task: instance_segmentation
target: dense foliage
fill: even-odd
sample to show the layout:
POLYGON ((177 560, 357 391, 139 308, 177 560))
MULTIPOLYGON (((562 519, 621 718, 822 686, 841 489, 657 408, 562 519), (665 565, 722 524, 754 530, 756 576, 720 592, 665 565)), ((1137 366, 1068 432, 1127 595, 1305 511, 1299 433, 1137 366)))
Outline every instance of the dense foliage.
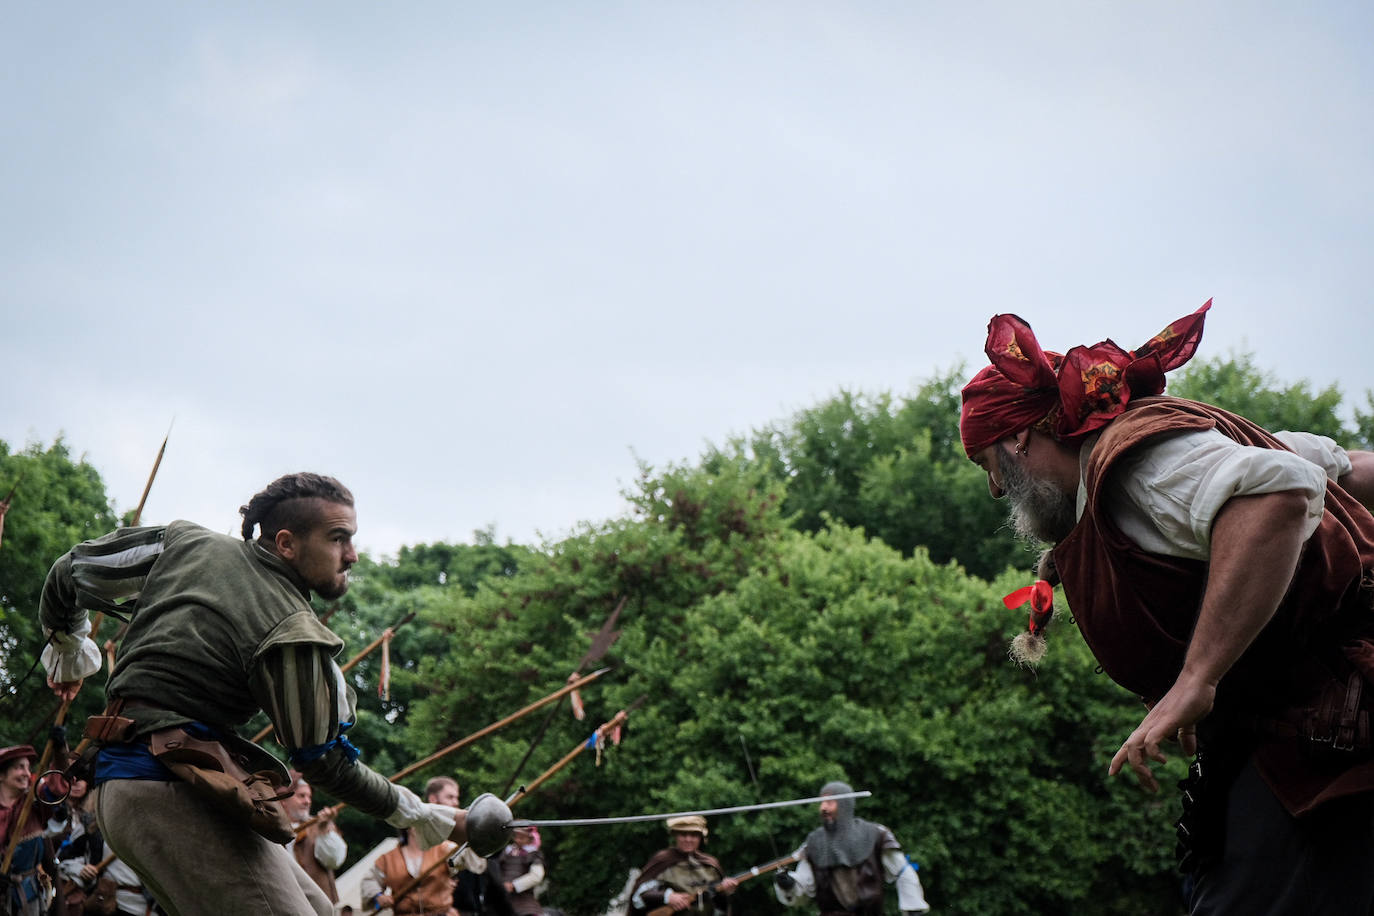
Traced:
MULTIPOLYGON (((1000 596, 1025 583, 1033 553, 1010 538, 981 473, 964 457, 957 438, 958 371, 934 377, 907 398, 846 393, 709 451, 697 463, 642 468, 623 518, 584 526, 562 541, 537 546, 497 545, 487 531, 471 543, 406 546, 394 560, 361 559, 346 597, 317 608, 345 639, 344 662, 392 627, 390 695, 376 693, 382 652, 374 649, 347 675, 358 693, 359 718, 351 734, 372 766, 388 775, 554 690, 583 662, 593 635, 617 607, 620 636, 603 660, 611 672, 583 691, 588 717, 576 722, 566 702, 536 713, 408 778, 413 789, 439 773, 458 776, 465 796, 531 783, 566 757, 565 766, 516 805, 519 814, 548 818, 681 810, 809 796, 835 777, 872 792, 858 813, 890 826, 916 861, 933 907, 949 914, 1180 912, 1172 863, 1174 794, 1143 795, 1130 780, 1106 778, 1106 762, 1141 716, 1136 701, 1101 676, 1066 612, 1055 618, 1047 660, 1033 671, 1009 663, 1005 647, 1025 618, 1004 608, 1000 596), (592 729, 622 708, 630 712, 620 745, 586 749, 592 729)), ((39 675, 17 684, 37 650, 36 601, 49 563, 72 544, 116 525, 98 475, 60 442, 13 454, 0 442, 0 486, 26 474, 5 527, 0 573, 6 714, 0 744, 29 739, 55 706, 39 675)), ((1271 428, 1306 428, 1367 446, 1374 418, 1356 410, 1353 428, 1342 424, 1340 392, 1279 384, 1245 357, 1193 364, 1170 390, 1235 409, 1271 428)), ((545 901, 572 914, 598 914, 633 870, 668 841, 660 823, 544 831, 552 883, 545 901)), ((737 872, 793 850, 816 824, 815 807, 713 818, 708 849, 737 872)), ((355 858, 390 831, 379 823, 347 810, 341 820, 355 858)), ((744 884, 736 912, 778 912, 767 878, 744 884)), ((102 700, 92 684, 74 721, 102 700)), ((1172 760, 1162 784, 1181 776, 1182 760, 1172 760)))
MULTIPOLYGON (((14 489, 0 544, 0 721, 5 722, 6 743, 42 741, 45 723, 52 721, 59 704, 46 687, 44 672, 34 666, 44 642, 38 622, 38 605, 42 584, 52 563, 72 545, 113 529, 117 521, 106 495, 104 485, 96 469, 83 458, 73 461, 66 443, 61 438, 46 448, 34 443, 15 453, 0 440, 0 499, 14 489)), ((97 689, 83 692, 68 715, 76 723, 103 706, 103 692, 97 689)), ((113 620, 101 632, 112 636, 116 627, 113 620)))
POLYGON ((1012 563, 1025 564, 1025 552, 1003 523, 1003 509, 987 497, 985 477, 965 456, 958 435, 960 374, 957 370, 928 380, 910 397, 895 399, 886 393, 871 397, 845 392, 782 423, 771 424, 706 455, 703 462, 707 468, 722 460, 745 460, 757 465, 775 480, 786 483, 784 510, 798 530, 816 532, 832 520, 860 528, 906 554, 923 547, 936 563, 955 559, 975 576, 992 577, 1012 563))
MULTIPOLYGON (((936 565, 919 549, 909 558, 851 528, 834 525, 814 534, 792 531, 781 511, 780 489, 746 464, 645 473, 632 518, 583 531, 529 562, 513 577, 427 607, 425 615, 454 622, 463 640, 423 661, 415 677, 435 690, 412 705, 407 739, 416 758, 559 685, 610 608, 627 598, 608 682, 586 690, 589 721, 556 718, 526 775, 532 777, 586 739, 594 726, 640 698, 620 746, 606 749, 600 768, 587 752, 520 805, 532 817, 565 817, 740 805, 759 800, 809 796, 838 776, 875 793, 860 811, 891 826, 922 866, 928 890, 944 911, 973 913, 1120 912, 1123 899, 1142 912, 1172 913, 1176 887, 1169 871, 1169 800, 1151 799, 1105 776, 1106 762, 1137 716, 1128 698, 1099 675, 1081 642, 1064 627, 1050 660, 1035 673, 1008 664, 1005 645, 1019 624, 999 600, 1019 579, 983 584, 950 564, 936 565), (746 751, 757 769, 757 787, 746 764, 746 751)), ((545 849, 553 865, 552 901, 573 913, 594 913, 665 838, 661 823, 545 832, 545 849)), ((816 823, 814 806, 715 820, 710 847, 730 869, 741 870, 794 848, 816 823)), ((458 773, 471 789, 501 790, 527 746, 533 720, 433 768, 458 773)), ((777 908, 763 880, 741 890, 745 913, 777 908)))

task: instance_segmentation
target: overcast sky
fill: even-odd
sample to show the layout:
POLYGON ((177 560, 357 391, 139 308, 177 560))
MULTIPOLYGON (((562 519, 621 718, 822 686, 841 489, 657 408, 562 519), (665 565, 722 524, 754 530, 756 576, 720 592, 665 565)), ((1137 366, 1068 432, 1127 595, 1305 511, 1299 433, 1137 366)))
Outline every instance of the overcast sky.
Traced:
POLYGON ((977 368, 989 316, 1015 311, 1055 350, 1108 337, 1129 348, 1214 296, 1202 356, 1247 351, 1282 380, 1339 385, 1350 405, 1374 387, 1374 59, 1371 3, 569 2, 17 4, 0 32, 0 287, 5 369, 0 395, 0 436, 15 449, 61 436, 99 470, 120 510, 135 506, 159 443, 176 418, 145 522, 184 518, 236 532, 238 506, 277 474, 306 468, 338 475, 358 496, 360 546, 378 555, 495 525, 498 539, 534 543, 622 514, 637 462, 693 461, 703 449, 849 389, 901 393, 958 363, 977 368))

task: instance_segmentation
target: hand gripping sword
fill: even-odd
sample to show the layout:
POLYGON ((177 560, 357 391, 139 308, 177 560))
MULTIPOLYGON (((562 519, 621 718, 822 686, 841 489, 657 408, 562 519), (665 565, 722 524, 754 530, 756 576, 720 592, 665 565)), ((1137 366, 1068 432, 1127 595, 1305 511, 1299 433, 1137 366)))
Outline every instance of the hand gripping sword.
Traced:
POLYGON ((871 797, 872 792, 867 790, 845 793, 721 808, 637 815, 584 818, 540 820, 514 819, 504 825, 509 828, 520 827, 557 827, 594 826, 652 821, 691 815, 711 816, 746 812, 818 803, 828 799, 834 800, 871 797))

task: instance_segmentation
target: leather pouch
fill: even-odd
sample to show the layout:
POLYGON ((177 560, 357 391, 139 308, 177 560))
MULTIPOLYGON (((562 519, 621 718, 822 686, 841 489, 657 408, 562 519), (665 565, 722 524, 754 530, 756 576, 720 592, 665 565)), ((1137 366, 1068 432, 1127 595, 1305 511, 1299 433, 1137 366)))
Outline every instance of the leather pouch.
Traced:
POLYGON ((263 769, 250 774, 220 742, 197 739, 178 726, 153 732, 149 736, 152 754, 212 805, 272 842, 285 844, 296 837, 291 822, 280 802, 291 794, 279 785, 277 775, 263 769))
POLYGON ((118 885, 113 879, 101 876, 97 878, 95 885, 91 891, 86 894, 82 906, 84 913, 88 916, 113 916, 117 911, 117 905, 116 896, 118 885))

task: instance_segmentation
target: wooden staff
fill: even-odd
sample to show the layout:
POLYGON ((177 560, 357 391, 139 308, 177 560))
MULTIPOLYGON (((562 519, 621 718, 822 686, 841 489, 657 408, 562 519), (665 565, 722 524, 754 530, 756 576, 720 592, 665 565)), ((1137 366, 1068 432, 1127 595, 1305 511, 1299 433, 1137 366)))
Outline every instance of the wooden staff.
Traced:
MULTIPOLYGON (((387 637, 387 630, 381 635, 376 638, 350 660, 340 667, 341 673, 346 673, 358 664, 369 654, 377 648, 387 637)), ((416 616, 416 612, 410 612, 392 627, 386 628, 393 634, 398 629, 410 621, 416 616)), ((273 726, 269 724, 251 738, 252 743, 258 744, 272 731, 273 726)))
MULTIPOLYGON (((143 510, 164 456, 170 435, 171 423, 157 454, 154 463, 139 502, 131 518, 129 527, 135 527, 139 524, 143 510)), ((91 625, 90 637, 94 640, 104 617, 104 611, 96 612, 91 625)), ((113 672, 113 654, 112 650, 108 650, 110 657, 110 668, 113 672)), ((124 629, 115 638, 116 643, 122 638, 124 629)))
POLYGON ((621 710, 610 720, 594 731, 590 738, 581 742, 572 750, 542 774, 518 792, 510 803, 512 806, 530 794, 584 751, 603 741, 618 727, 626 721, 628 714, 626 710, 621 710))
MULTIPOLYGON (((12 828, 10 839, 0 867, 0 874, 8 874, 13 855, 21 836, 30 812, 37 803, 37 790, 40 776, 47 771, 48 765, 52 758, 56 745, 55 739, 51 735, 45 746, 37 767, 31 776, 32 781, 26 796, 32 796, 27 804, 22 804, 12 828)), ((62 726, 72 701, 68 699, 63 702, 54 720, 54 726, 62 726)))
POLYGON ((492 724, 445 748, 411 765, 390 779, 395 782, 493 732, 498 730, 541 707, 562 697, 574 690, 595 680, 610 670, 610 668, 602 668, 569 684, 497 722, 492 724))
MULTIPOLYGON (((798 852, 729 877, 738 884, 758 876, 786 866, 799 860, 802 853, 798 852)), ((667 916, 675 912, 672 906, 666 905, 649 911, 647 916, 667 916)), ((719 889, 721 881, 706 889, 713 892, 719 889)), ((707 891, 698 891, 696 896, 699 900, 707 891)))
MULTIPOLYGON (((522 787, 517 793, 508 799, 508 806, 512 807, 549 779, 586 749, 605 739, 616 728, 624 723, 628 714, 626 710, 621 710, 610 720, 594 731, 590 738, 580 742, 575 748, 538 777, 526 787, 522 787)), ((446 855, 430 865, 396 891, 393 896, 393 910, 396 902, 419 887, 425 879, 447 861, 450 856, 446 855)), ((642 703, 645 698, 641 698, 636 704, 642 703)))
POLYGON ((27 466, 20 473, 13 486, 11 487, 3 501, 7 503, 12 499, 16 492, 18 487, 23 481, 27 473, 27 466))
MULTIPOLYGON (((592 682, 608 672, 611 668, 602 668, 575 681, 494 723, 408 766, 389 778, 390 782, 395 783, 428 765, 506 726, 539 708, 565 695, 573 690, 592 682)), ((307 829, 326 816, 333 816, 348 805, 342 802, 330 808, 325 809, 296 828, 296 838, 302 837, 307 829)))
MULTIPOLYGON (((589 649, 570 676, 569 681, 574 680, 586 666, 600 660, 614 643, 621 632, 613 628, 627 600, 627 596, 622 598, 595 636, 589 649)), ((550 710, 537 732, 531 740, 522 758, 513 771, 502 791, 502 795, 508 795, 523 768, 544 736, 547 730, 562 704, 560 699, 559 705, 550 710)))
POLYGON ((130 528, 138 525, 150 491, 163 459, 170 435, 171 423, 156 456, 155 461, 138 504, 130 522, 130 528))

